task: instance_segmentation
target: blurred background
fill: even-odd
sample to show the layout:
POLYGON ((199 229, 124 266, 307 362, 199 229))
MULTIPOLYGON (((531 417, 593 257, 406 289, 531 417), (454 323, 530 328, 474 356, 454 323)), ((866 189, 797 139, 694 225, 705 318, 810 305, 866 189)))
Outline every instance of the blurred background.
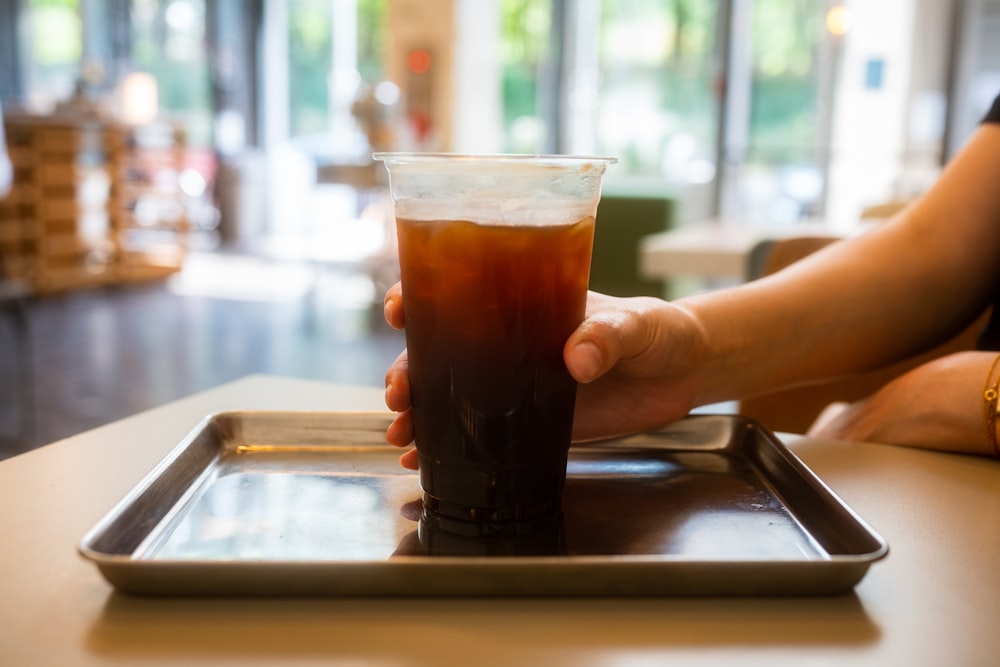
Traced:
POLYGON ((642 248, 651 235, 668 243, 684 230, 713 228, 709 250, 746 240, 746 230, 825 229, 843 235, 867 219, 884 217, 924 191, 977 124, 1000 89, 1000 0, 155 0, 3 0, 0 4, 0 99, 14 182, 0 204, 0 267, 10 324, 0 331, 0 428, 19 451, 249 372, 270 372, 377 385, 402 341, 379 321, 382 290, 395 279, 394 231, 380 167, 369 159, 373 150, 601 154, 620 158, 608 175, 595 250, 595 287, 614 293, 672 294, 719 284, 709 266, 685 270, 700 281, 677 288, 680 276, 643 267, 642 248))

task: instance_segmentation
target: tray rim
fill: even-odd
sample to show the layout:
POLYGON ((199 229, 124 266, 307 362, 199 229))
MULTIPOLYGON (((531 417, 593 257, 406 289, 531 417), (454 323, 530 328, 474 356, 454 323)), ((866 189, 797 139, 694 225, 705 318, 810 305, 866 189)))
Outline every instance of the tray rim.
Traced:
MULTIPOLYGON (((265 571, 295 569, 305 571, 329 569, 367 571, 373 568, 399 570, 437 570, 471 566, 484 570, 536 569, 583 570, 601 566, 622 569, 654 568, 667 572, 691 565, 734 569, 765 566, 788 568, 851 568, 856 571, 847 577, 849 583, 829 592, 842 592, 851 588, 864 577, 871 565, 887 557, 890 549, 885 539, 877 532, 771 431, 752 418, 734 414, 697 413, 662 427, 627 436, 576 443, 570 451, 612 446, 631 437, 668 431, 682 422, 692 423, 697 420, 722 419, 756 431, 801 478, 834 505, 876 546, 871 551, 854 553, 830 553, 824 546, 822 558, 694 558, 680 554, 636 554, 521 556, 446 556, 396 555, 383 560, 312 559, 305 560, 265 559, 226 560, 222 559, 167 559, 145 558, 132 553, 112 553, 96 548, 93 543, 191 447, 203 431, 222 420, 247 417, 254 418, 293 420, 317 416, 350 420, 370 420, 374 423, 387 425, 394 413, 377 410, 342 411, 290 410, 249 410, 231 409, 207 413, 116 503, 85 533, 75 546, 79 555, 95 564, 109 582, 122 590, 143 593, 124 582, 136 570, 186 570, 227 571, 235 568, 265 571)), ((227 442, 214 457, 238 447, 227 442)), ((400 471, 400 475, 417 475, 411 471, 400 471)), ((402 592, 373 594, 406 595, 402 592)))

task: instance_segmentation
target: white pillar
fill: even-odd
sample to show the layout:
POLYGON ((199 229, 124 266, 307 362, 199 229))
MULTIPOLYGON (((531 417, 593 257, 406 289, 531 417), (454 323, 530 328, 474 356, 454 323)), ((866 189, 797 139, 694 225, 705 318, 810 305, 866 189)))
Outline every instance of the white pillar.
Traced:
POLYGON ((284 167, 282 160, 278 159, 280 150, 289 138, 290 129, 288 63, 288 10, 286 0, 265 0, 264 4, 261 68, 261 90, 259 116, 263 120, 261 145, 266 155, 267 182, 273 185, 266 189, 267 225, 272 232, 283 228, 286 221, 293 219, 295 213, 289 214, 280 196, 284 167))
POLYGON ((454 80, 452 148, 455 152, 470 153, 496 153, 502 149, 502 89, 499 47, 500 41, 500 10, 498 0, 455 0, 455 18, 453 74, 454 80))
POLYGON ((843 58, 834 106, 827 207, 827 218, 835 225, 849 226, 855 223, 864 207, 894 199, 904 151, 909 88, 914 18, 917 3, 910 0, 855 0, 845 3, 852 15, 851 27, 844 39, 843 58))

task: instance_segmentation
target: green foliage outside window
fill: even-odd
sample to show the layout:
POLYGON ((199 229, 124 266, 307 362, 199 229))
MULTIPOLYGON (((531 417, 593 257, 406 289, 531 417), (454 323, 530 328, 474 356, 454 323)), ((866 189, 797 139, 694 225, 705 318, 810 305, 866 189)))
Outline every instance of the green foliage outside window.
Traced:
MULTIPOLYGON (((331 75, 333 66, 332 55, 334 47, 333 22, 335 18, 329 0, 293 0, 288 4, 290 125, 291 136, 296 136, 323 132, 329 129, 331 75)), ((361 81, 376 82, 383 78, 384 31, 386 0, 356 0, 357 34, 357 68, 361 81)))
POLYGON ((623 170, 636 174, 659 174, 671 143, 679 138, 696 146, 701 157, 709 157, 714 149, 716 126, 716 102, 713 87, 715 71, 716 27, 718 4, 717 0, 623 0, 602 2, 600 46, 601 84, 599 104, 602 110, 601 151, 619 155, 623 170))
POLYGON ((53 104, 65 99, 71 95, 80 72, 80 61, 82 54, 82 27, 78 10, 78 0, 31 0, 27 7, 30 21, 28 25, 29 69, 28 76, 31 88, 39 99, 44 99, 53 104))
POLYGON ((164 115, 180 120, 188 131, 188 145, 203 147, 211 146, 211 124, 212 102, 205 39, 205 0, 133 0, 132 13, 133 20, 132 51, 135 69, 152 74, 158 83, 158 103, 164 115))
POLYGON ((377 82, 385 77, 383 62, 385 50, 385 34, 386 0, 357 0, 358 44, 358 69, 362 79, 367 82, 377 82))
POLYGON ((501 57, 503 113, 505 149, 517 152, 537 152, 542 150, 544 131, 553 129, 544 127, 539 117, 539 87, 542 83, 542 72, 553 57, 551 39, 552 8, 550 0, 501 0, 501 57))
POLYGON ((314 0, 295 0, 288 5, 288 33, 290 128, 292 136, 316 133, 326 130, 328 123, 328 81, 332 64, 332 47, 331 6, 329 2, 318 2, 314 0))
MULTIPOLYGON (((602 0, 599 37, 600 87, 598 105, 604 116, 598 141, 602 151, 615 153, 623 160, 620 169, 635 173, 657 173, 670 141, 679 136, 694 138, 703 157, 713 158, 717 119, 719 67, 718 22, 719 0, 602 0), (614 127, 614 118, 622 119, 623 113, 634 120, 617 122, 628 127, 614 127)), ((753 80, 752 85, 748 158, 752 162, 810 161, 816 140, 817 56, 824 35, 822 23, 825 7, 823 0, 754 0, 751 31, 753 80)), ((519 145, 514 136, 529 118, 541 126, 539 86, 544 85, 543 73, 553 60, 552 0, 501 0, 504 123, 508 147, 519 145)))
POLYGON ((78 0, 31 0, 30 6, 31 14, 31 42, 33 62, 42 67, 76 66, 82 54, 82 29, 78 11, 78 0))
POLYGON ((751 96, 749 163, 809 162, 814 159, 817 126, 816 122, 817 86, 817 54, 825 36, 823 24, 825 4, 820 0, 755 0, 753 20, 753 86, 751 96))

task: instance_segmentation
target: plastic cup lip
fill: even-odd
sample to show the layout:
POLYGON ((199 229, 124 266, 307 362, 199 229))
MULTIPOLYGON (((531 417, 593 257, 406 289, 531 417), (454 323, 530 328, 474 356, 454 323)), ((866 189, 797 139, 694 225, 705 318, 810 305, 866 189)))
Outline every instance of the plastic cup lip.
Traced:
POLYGON ((421 152, 390 152, 385 151, 372 153, 372 159, 389 164, 438 163, 449 162, 527 164, 553 166, 561 166, 587 164, 597 164, 610 165, 618 162, 618 157, 565 154, 557 154, 473 153, 421 152))

